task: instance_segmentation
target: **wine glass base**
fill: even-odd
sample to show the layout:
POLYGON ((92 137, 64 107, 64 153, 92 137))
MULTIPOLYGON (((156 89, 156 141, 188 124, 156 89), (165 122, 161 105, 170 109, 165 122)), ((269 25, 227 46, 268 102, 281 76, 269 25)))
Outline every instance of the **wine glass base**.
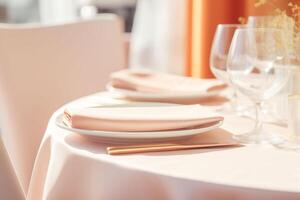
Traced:
POLYGON ((247 107, 238 105, 235 105, 230 102, 228 103, 227 103, 223 105, 216 110, 218 113, 225 114, 235 114, 241 116, 243 115, 244 111, 248 109, 247 107))
POLYGON ((250 132, 248 133, 236 135, 233 136, 233 139, 241 143, 248 144, 269 144, 276 145, 284 143, 285 140, 280 135, 276 134, 264 133, 250 132))
POLYGON ((298 151, 300 151, 300 141, 294 141, 286 140, 281 143, 275 144, 272 144, 277 148, 285 150, 298 151))
MULTIPOLYGON (((262 121, 265 123, 269 123, 276 124, 282 126, 286 126, 286 120, 278 117, 277 115, 272 112, 271 112, 267 110, 262 110, 262 121)), ((254 106, 253 108, 249 108, 244 110, 240 113, 240 116, 246 117, 251 119, 255 119, 255 113, 254 106)))

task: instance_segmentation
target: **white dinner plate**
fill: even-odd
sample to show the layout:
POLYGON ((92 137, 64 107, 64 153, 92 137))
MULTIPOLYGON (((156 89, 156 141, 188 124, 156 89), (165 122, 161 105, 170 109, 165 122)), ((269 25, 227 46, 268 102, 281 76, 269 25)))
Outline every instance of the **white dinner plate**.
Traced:
POLYGON ((215 96, 219 94, 222 90, 212 90, 208 92, 202 92, 198 93, 194 92, 190 93, 183 93, 175 92, 177 93, 172 92, 168 93, 152 93, 142 92, 124 89, 117 88, 113 87, 109 82, 106 86, 106 88, 114 97, 118 97, 120 98, 125 97, 136 100, 146 101, 148 100, 155 101, 179 99, 181 100, 190 99, 196 99, 207 98, 215 96))
MULTIPOLYGON (((222 125, 222 121, 215 123, 213 123, 187 129, 174 130, 164 131, 158 131, 136 132, 121 132, 109 131, 89 130, 72 128, 63 123, 63 118, 64 114, 62 112, 56 119, 56 125, 61 128, 66 130, 86 136, 90 136, 91 137, 96 138, 103 142, 123 143, 146 142, 163 141, 167 141, 185 138, 197 135, 205 132, 210 131, 219 127, 222 125)), ((109 107, 130 106, 159 106, 157 105, 166 106, 174 105, 175 104, 153 103, 139 103, 135 104, 117 105, 113 105, 115 106, 110 105, 109 107)), ((100 107, 106 107, 105 105, 100 107)))

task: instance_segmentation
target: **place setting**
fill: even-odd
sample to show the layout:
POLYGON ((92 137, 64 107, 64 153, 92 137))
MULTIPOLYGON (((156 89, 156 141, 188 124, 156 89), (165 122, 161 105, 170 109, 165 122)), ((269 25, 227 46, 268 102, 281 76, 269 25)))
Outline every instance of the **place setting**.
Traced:
POLYGON ((163 151, 180 150, 202 148, 212 148, 238 146, 237 142, 229 141, 219 141, 216 143, 191 143, 193 138, 217 129, 223 124, 223 118, 214 114, 210 114, 207 110, 198 105, 176 105, 172 104, 168 105, 160 104, 130 104, 128 105, 103 107, 66 110, 63 116, 59 116, 56 122, 59 127, 77 133, 94 141, 108 145, 107 152, 110 154, 141 153, 146 152, 163 151), (181 145, 180 142, 191 141, 181 145))
MULTIPOLYGON (((199 104, 191 104, 190 102, 196 99, 201 101, 218 96, 227 87, 218 81, 212 81, 208 83, 189 91, 182 89, 182 93, 175 94, 168 88, 178 80, 184 83, 184 87, 188 87, 189 84, 193 86, 193 81, 199 81, 194 79, 154 72, 147 70, 138 70, 139 73, 138 79, 146 78, 144 84, 133 84, 131 77, 127 80, 127 76, 133 74, 136 76, 137 70, 124 70, 112 74, 110 84, 122 81, 115 81, 116 75, 126 76, 122 82, 124 86, 130 85, 134 94, 137 88, 144 91, 137 94, 145 93, 146 95, 142 97, 144 101, 135 101, 137 95, 127 95, 127 91, 116 97, 115 89, 107 89, 112 98, 126 99, 126 103, 85 107, 83 106, 66 108, 56 119, 56 125, 61 128, 98 142, 108 145, 107 152, 112 155, 166 151, 182 150, 202 148, 236 147, 241 145, 232 140, 211 140, 210 143, 196 142, 191 142, 193 138, 197 137, 220 128, 223 123, 224 117, 199 104), (162 82, 166 81, 165 90, 161 89, 160 84, 156 85, 150 85, 158 80, 162 82), (177 102, 179 100, 182 104, 174 103, 174 97, 177 102), (156 75, 148 80, 149 76, 154 74, 156 75), (141 76, 142 72, 148 75, 141 76), (159 98, 164 100, 158 103, 159 98), (206 91, 207 89, 216 91, 206 91), (186 102, 183 105, 182 101, 186 102), (151 91, 155 89, 155 92, 151 91), (152 97, 156 95, 154 99, 152 97)), ((175 88, 175 90, 180 90, 180 88, 175 88)))
MULTIPOLYGON (((211 51, 210 60, 211 70, 219 80, 185 77, 159 72, 147 69, 126 69, 114 72, 110 75, 110 79, 106 86, 107 94, 113 99, 121 99, 127 103, 115 105, 101 105, 92 107, 68 108, 57 118, 56 123, 60 128, 91 138, 97 138, 99 142, 113 144, 106 149, 108 154, 119 154, 140 153, 154 151, 166 151, 199 148, 211 148, 241 146, 249 144, 270 144, 274 146, 285 146, 290 143, 286 135, 269 132, 262 127, 264 123, 277 123, 279 118, 271 116, 276 108, 271 102, 272 98, 278 96, 287 97, 286 89, 289 82, 291 72, 289 67, 290 53, 282 30, 268 27, 256 27, 249 25, 220 24, 217 28, 211 51), (222 128, 222 124, 228 115, 234 115, 253 119, 253 128, 246 133, 238 134, 232 133, 233 140, 229 142, 221 142, 202 144, 192 144, 178 145, 178 141, 182 141, 207 132, 222 128), (241 102, 238 93, 248 100, 247 106, 241 102), (215 106, 207 106, 206 102, 211 103, 216 102, 215 106), (267 115, 271 119, 266 119, 267 115)), ((287 100, 282 103, 276 101, 275 106, 282 106, 287 100)), ((288 123, 282 119, 283 124, 288 123)), ((278 117, 283 113, 277 113, 278 117)))
MULTIPOLYGON (((277 107, 284 107, 287 100, 287 88, 290 82, 291 71, 289 67, 291 55, 283 31, 279 29, 266 27, 254 27, 253 25, 219 24, 212 45, 210 60, 211 68, 218 80, 187 77, 144 69, 125 69, 111 73, 109 81, 106 86, 108 96, 113 99, 120 99, 127 103, 115 105, 102 105, 90 107, 72 108, 67 107, 61 115, 57 118, 56 123, 60 128, 91 138, 96 138, 99 142, 111 144, 107 149, 108 154, 117 154, 142 153, 153 151, 162 151, 181 150, 197 148, 213 148, 239 146, 251 144, 262 145, 268 144, 276 147, 291 146, 288 136, 264 129, 263 123, 272 123, 276 124, 283 114, 275 111, 277 107), (204 133, 222 128, 223 121, 229 116, 234 116, 253 119, 253 129, 240 134, 232 133, 232 142, 222 142, 178 145, 178 141, 183 141, 204 133), (271 103, 276 96, 279 96, 286 101, 271 103), (239 94, 248 100, 248 105, 242 102, 239 94), (211 103, 215 106, 207 106, 211 103)), ((280 123, 287 124, 287 118, 280 123)))
POLYGON ((227 85, 220 81, 213 79, 201 79, 181 76, 164 73, 156 72, 152 70, 142 69, 126 69, 111 74, 109 82, 106 87, 107 89, 113 97, 135 101, 152 102, 163 102, 183 104, 188 104, 205 103, 205 101, 226 101, 229 100, 219 95, 226 89, 227 85))

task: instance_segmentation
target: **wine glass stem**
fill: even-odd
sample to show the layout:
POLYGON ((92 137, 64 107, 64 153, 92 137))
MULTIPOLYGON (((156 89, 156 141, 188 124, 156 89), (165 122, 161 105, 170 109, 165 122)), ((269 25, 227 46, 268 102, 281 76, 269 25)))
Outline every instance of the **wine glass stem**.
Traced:
POLYGON ((262 113, 261 115, 262 107, 262 102, 258 102, 260 103, 255 103, 255 125, 254 130, 256 133, 260 133, 262 129, 263 124, 262 121, 262 113))
POLYGON ((231 103, 232 107, 238 106, 238 99, 237 92, 235 88, 233 88, 233 95, 231 99, 231 103))

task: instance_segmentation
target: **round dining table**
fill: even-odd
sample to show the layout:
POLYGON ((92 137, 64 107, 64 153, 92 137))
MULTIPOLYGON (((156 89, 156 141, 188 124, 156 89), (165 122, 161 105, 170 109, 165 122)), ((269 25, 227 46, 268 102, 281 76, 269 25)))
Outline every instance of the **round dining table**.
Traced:
MULTIPOLYGON (((108 93, 103 92, 78 99, 63 106, 54 113, 50 120, 39 150, 34 166, 27 199, 32 200, 42 199, 53 200, 67 199, 78 200, 198 200, 234 200, 300 200, 300 152, 283 149, 265 144, 254 144, 231 148, 216 148, 144 153, 123 155, 107 155, 106 148, 112 144, 102 143, 100 139, 90 138, 58 127, 56 123, 57 117, 69 106, 92 106, 121 104, 126 101, 111 98, 108 93)), ((253 119, 226 114, 223 124, 220 128, 198 136, 210 140, 230 140, 232 135, 244 132, 252 128, 253 119)), ((268 123, 265 127, 266 131, 284 134, 288 133, 286 127, 268 123)), ((215 106, 205 106, 213 111, 215 106)))

